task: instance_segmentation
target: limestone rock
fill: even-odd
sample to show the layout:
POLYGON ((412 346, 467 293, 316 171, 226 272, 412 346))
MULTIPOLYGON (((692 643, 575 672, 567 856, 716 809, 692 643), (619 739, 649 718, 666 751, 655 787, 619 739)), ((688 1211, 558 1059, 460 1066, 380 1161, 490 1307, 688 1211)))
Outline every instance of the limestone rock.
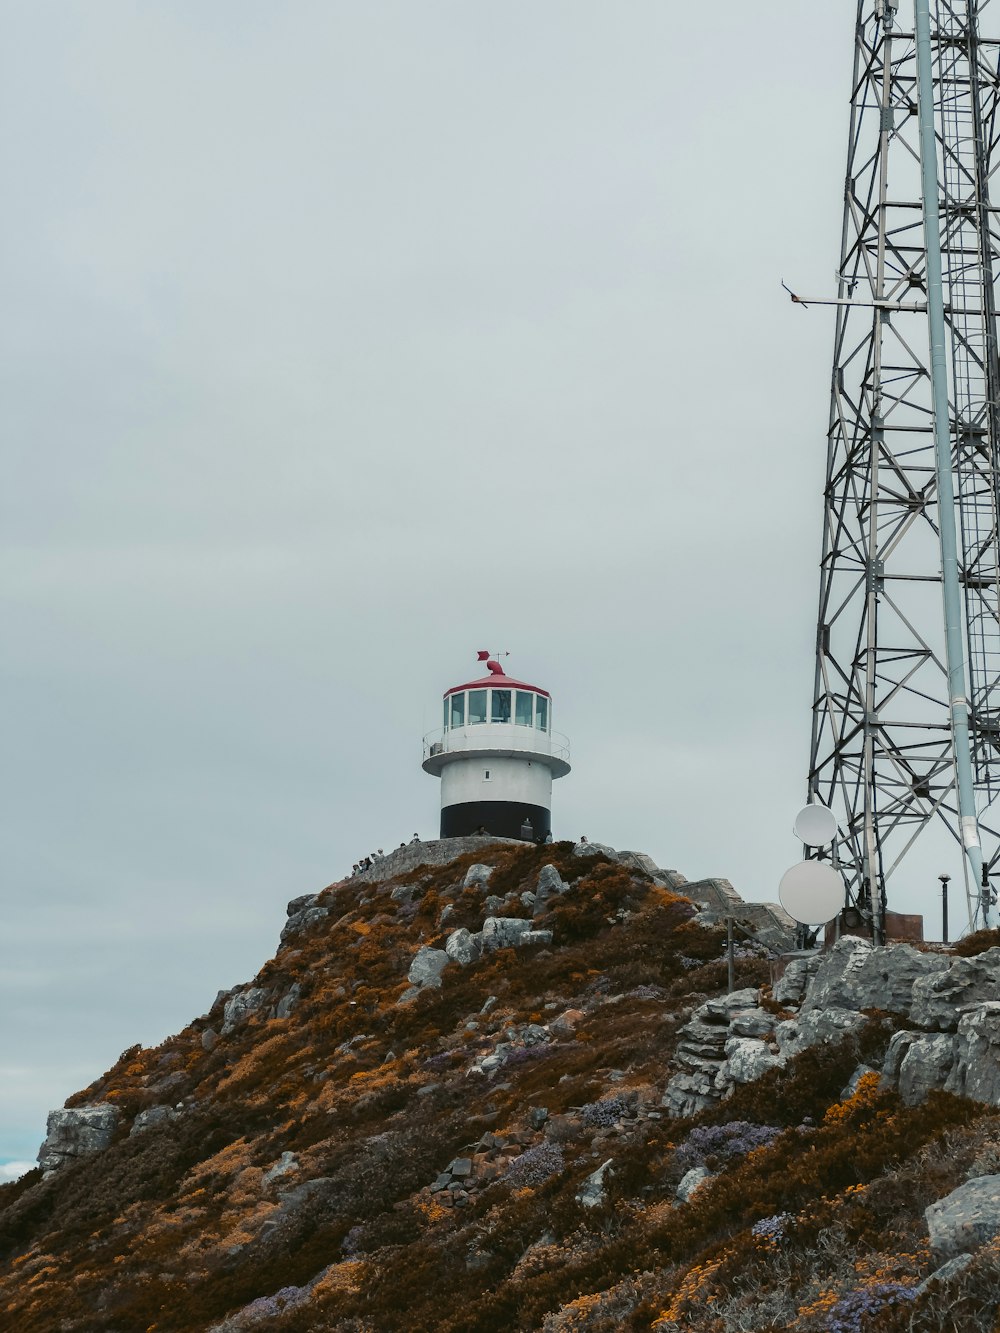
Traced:
POLYGON ((215 1048, 218 1043, 218 1035, 213 1028, 209 1027, 204 1030, 201 1036, 201 1046, 207 1053, 211 1053, 215 1048))
POLYGON ((548 1023, 550 1033, 560 1037, 568 1037, 573 1034, 578 1023, 585 1018, 585 1012, 579 1009, 569 1008, 548 1023))
POLYGON ((267 993, 263 988, 249 987, 234 993, 224 1006, 222 1035, 226 1035, 247 1018, 252 1013, 260 1009, 266 1001, 267 993))
POLYGON ((442 984, 441 973, 450 960, 448 953, 444 950, 423 946, 415 955, 410 966, 407 979, 415 986, 440 988, 442 984))
POLYGON ((484 887, 488 882, 494 870, 493 866, 477 863, 469 867, 463 881, 463 889, 475 886, 484 887))
POLYGON ((551 896, 559 895, 565 892, 569 887, 562 879, 556 867, 551 864, 546 864, 541 869, 539 873, 536 892, 536 900, 543 900, 551 896))
POLYGON ((300 895, 287 903, 286 913, 287 917, 291 918, 314 906, 319 896, 318 893, 300 895))
POLYGON ((481 955, 481 937, 470 932, 465 927, 454 930, 448 937, 445 944, 445 952, 450 959, 462 966, 467 966, 476 961, 481 955))
POLYGON ((688 1202, 694 1193, 710 1178, 711 1174, 705 1166, 695 1166, 686 1172, 679 1183, 676 1190, 676 1198, 681 1202, 688 1202))
POLYGON ((507 947, 515 947, 519 944, 524 933, 530 930, 531 922, 523 918, 488 916, 484 922, 481 934, 483 951, 487 952, 507 947))
POLYGON ((853 936, 844 936, 823 956, 806 991, 801 1010, 802 1014, 834 1008, 845 1010, 881 1009, 909 1016, 912 1007, 916 980, 949 970, 949 960, 941 955, 922 953, 908 944, 897 944, 875 948, 868 942, 853 936))
POLYGON ((287 1018, 296 1006, 302 994, 301 986, 298 982, 294 982, 289 989, 279 1000, 275 1008, 275 1017, 279 1019, 287 1018))
POLYGON ((786 966, 782 975, 774 985, 772 993, 775 1001, 784 1005, 799 1005, 804 997, 807 985, 816 972, 822 956, 817 953, 810 954, 792 959, 786 966))
POLYGON ((547 946, 552 943, 553 935, 552 930, 529 930, 522 933, 518 941, 519 946, 524 947, 534 946, 538 947, 547 946))
POLYGON ((725 1047, 727 1060, 716 1080, 722 1079, 722 1087, 727 1083, 745 1084, 754 1081, 763 1075, 767 1070, 783 1066, 786 1060, 780 1055, 774 1055, 764 1041, 751 1038, 734 1037, 728 1040, 725 1047))
POLYGON ((925 1211, 933 1256, 941 1263, 960 1254, 974 1252, 1000 1233, 1000 1175, 989 1175, 975 1178, 960 1186, 944 1198, 930 1205, 925 1211))
POLYGON ((614 849, 607 845, 594 842, 584 842, 582 841, 575 844, 573 850, 573 854, 578 857, 596 855, 602 854, 612 859, 616 859, 616 853, 614 849))
POLYGON ((707 1000, 695 1011, 693 1016, 707 1021, 728 1022, 737 1011, 755 1010, 759 1007, 760 991, 754 988, 745 988, 725 995, 707 1000))
POLYGON ((916 1286, 915 1290, 917 1295, 923 1295, 932 1284, 941 1284, 946 1283, 964 1271, 972 1261, 973 1257, 969 1252, 958 1255, 947 1261, 916 1286))
POLYGON ((576 1196, 576 1201, 584 1207, 592 1208, 602 1203, 605 1197, 604 1182, 614 1159, 609 1158, 605 1162, 586 1178, 580 1190, 576 1196))
POLYGON ((295 1154, 290 1151, 284 1151, 278 1161, 262 1175, 262 1184, 269 1185, 274 1181, 298 1170, 299 1164, 295 1154))
POLYGON ((883 1082, 897 1085, 904 1104, 911 1106, 922 1102, 931 1090, 945 1087, 955 1059, 955 1038, 949 1035, 933 1035, 904 1031, 895 1033, 890 1041, 883 1067, 883 1082))
POLYGON ((500 896, 491 894, 486 897, 484 904, 485 910, 488 915, 495 915, 504 907, 504 900, 500 896))
POLYGON ((717 1065, 710 1073, 703 1070, 695 1070, 675 1074, 668 1082, 661 1104, 672 1118, 684 1118, 695 1114, 699 1111, 718 1103, 719 1093, 715 1086, 715 1080, 718 1070, 717 1065))
POLYGON ((744 1011, 737 1011, 732 1018, 729 1029, 731 1036, 738 1037, 760 1038, 771 1033, 774 1028, 774 1018, 764 1010, 757 1008, 744 1011))
POLYGON ((1000 1000, 1000 948, 994 947, 975 957, 952 959, 946 971, 933 972, 914 981, 910 1019, 916 1026, 930 1030, 955 1031, 958 1025, 959 1010, 972 1004, 1000 1000))
POLYGON ((866 1022, 864 1015, 856 1011, 835 1007, 831 1007, 825 1010, 802 1012, 798 1018, 779 1023, 775 1031, 776 1040, 783 1056, 791 1056, 817 1044, 839 1041, 848 1034, 859 1031, 866 1022))
POLYGON ((107 1102, 87 1106, 54 1110, 48 1114, 46 1138, 39 1151, 38 1160, 43 1171, 54 1170, 70 1160, 102 1151, 108 1147, 120 1121, 120 1114, 117 1108, 107 1102))
POLYGON ((946 1091, 994 1105, 1000 1105, 1000 1001, 991 1001, 969 1010, 960 1017, 955 1042, 955 1060, 945 1085, 946 1091))
POLYGON ((179 1114, 175 1108, 165 1105, 156 1105, 141 1111, 137 1114, 130 1130, 130 1137, 149 1129, 169 1122, 177 1118, 179 1114))
MULTIPOLYGON (((290 916, 281 932, 280 942, 285 945, 295 936, 306 930, 329 915, 329 908, 310 905, 290 916)), ((315 899, 315 895, 307 895, 304 897, 315 899)), ((289 906, 302 900, 296 899, 289 906)))

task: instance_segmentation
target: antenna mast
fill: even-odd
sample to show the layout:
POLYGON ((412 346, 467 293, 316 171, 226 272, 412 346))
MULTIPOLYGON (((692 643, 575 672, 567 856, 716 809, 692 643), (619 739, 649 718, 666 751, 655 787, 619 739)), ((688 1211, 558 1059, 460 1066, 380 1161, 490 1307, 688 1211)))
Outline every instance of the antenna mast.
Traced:
POLYGON ((980 34, 979 14, 991 0, 858 0, 827 463, 809 794, 838 814, 841 831, 837 852, 851 901, 883 940, 887 884, 929 823, 941 820, 965 851, 971 918, 994 927, 998 918, 988 876, 1000 858, 1000 832, 989 808, 1000 790, 1000 370, 997 356, 996 275, 1000 268, 1000 213, 989 204, 989 178, 1000 164, 1000 40, 980 34))

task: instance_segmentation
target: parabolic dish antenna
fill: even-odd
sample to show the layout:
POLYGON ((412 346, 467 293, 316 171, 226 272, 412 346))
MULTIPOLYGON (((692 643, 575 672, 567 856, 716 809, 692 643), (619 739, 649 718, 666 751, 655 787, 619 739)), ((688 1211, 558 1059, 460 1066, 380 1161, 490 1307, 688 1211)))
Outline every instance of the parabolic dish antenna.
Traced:
POLYGON ((823 924, 836 916, 844 905, 845 885, 841 874, 828 863, 807 859, 793 866, 783 875, 779 885, 779 899, 785 910, 799 923, 812 926, 823 924))
POLYGON ((837 836, 838 828, 836 817, 830 809, 821 804, 809 804, 802 809, 796 817, 793 828, 794 833, 806 846, 819 847, 828 844, 837 836))

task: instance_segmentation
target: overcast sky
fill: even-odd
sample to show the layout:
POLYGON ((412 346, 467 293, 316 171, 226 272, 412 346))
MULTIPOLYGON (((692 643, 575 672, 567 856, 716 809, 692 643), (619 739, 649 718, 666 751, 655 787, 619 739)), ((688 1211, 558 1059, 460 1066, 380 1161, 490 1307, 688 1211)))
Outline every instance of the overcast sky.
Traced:
MULTIPOLYGON (((33 1159, 48 1110, 104 1070, 133 1042, 154 1043, 209 1007, 217 990, 247 979, 275 950, 287 899, 339 879, 368 850, 437 831, 438 783, 420 771, 422 733, 438 724, 442 690, 471 676, 476 649, 510 649, 509 669, 553 691, 555 726, 571 736, 574 769, 554 787, 554 832, 642 850, 691 877, 727 875, 746 898, 768 898, 800 851, 789 830, 805 788, 832 323, 827 312, 791 307, 779 281, 827 293, 837 266, 854 6, 573 0, 170 1, 7 0, 1 4, 0 421, 5 487, 3 969, 0 978, 0 1161, 33 1159)), ((934 910, 915 881, 900 908, 934 910)))

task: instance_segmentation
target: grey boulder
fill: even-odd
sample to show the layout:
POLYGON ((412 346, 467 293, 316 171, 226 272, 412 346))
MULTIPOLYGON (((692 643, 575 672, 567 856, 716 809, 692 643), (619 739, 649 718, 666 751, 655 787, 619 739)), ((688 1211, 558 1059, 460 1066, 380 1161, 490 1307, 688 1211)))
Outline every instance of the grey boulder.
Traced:
POLYGON ((478 863, 470 866, 463 880, 463 888, 478 886, 482 887, 487 884, 494 870, 493 866, 478 863))
POLYGON ((852 935, 839 939, 819 963, 815 975, 809 984, 802 1005, 802 1014, 834 1008, 846 1010, 880 1009, 910 1016, 917 981, 948 970, 950 961, 942 955, 922 953, 906 943, 875 948, 868 942, 852 935))
POLYGON ((963 1007, 1000 999, 1000 948, 994 947, 975 957, 953 959, 946 970, 929 974, 914 980, 910 1018, 917 1026, 931 1030, 956 1031, 959 1013, 963 1007))
POLYGON ((581 1188, 576 1197, 576 1201, 585 1208, 592 1208, 601 1204, 605 1197, 605 1180, 614 1159, 609 1158, 585 1179, 581 1188))
POLYGON ((820 955, 814 953, 794 958, 787 964, 782 975, 774 985, 772 993, 775 1001, 784 1005, 798 1005, 802 1002, 809 982, 816 972, 820 961, 820 955))
POLYGON ((141 1111, 137 1114, 130 1130, 130 1137, 149 1129, 168 1123, 176 1119, 179 1113, 175 1108, 165 1105, 157 1105, 141 1111))
POLYGON ((1000 1001, 986 1002, 964 1013, 959 1019, 957 1035, 954 1040, 955 1060, 945 1086, 946 1091, 993 1105, 1000 1105, 1000 1001))
POLYGON ((898 1085, 901 1098, 906 1105, 913 1106, 923 1101, 931 1090, 944 1088, 955 1060, 955 1039, 949 1035, 935 1035, 902 1031, 894 1034, 890 1042, 883 1065, 883 1082, 898 1085))
POLYGON ((102 1151, 108 1147, 120 1121, 120 1114, 117 1108, 107 1102, 88 1106, 53 1110, 48 1116, 46 1138, 39 1151, 38 1160, 43 1171, 51 1171, 74 1159, 102 1151))
POLYGON ((442 984, 441 973, 450 960, 448 953, 444 950, 424 946, 417 953, 412 960, 408 973, 408 980, 414 985, 421 988, 428 987, 440 988, 442 984))
POLYGON ((222 1034, 226 1035, 264 1005, 267 997, 267 992, 263 988, 250 987, 234 993, 224 1006, 222 1034))
POLYGON ((496 950, 507 947, 515 947, 521 942, 521 938, 531 927, 531 921, 522 918, 489 916, 484 922, 481 934, 483 952, 496 950))
POLYGON ((603 855, 612 859, 616 859, 616 853, 614 849, 607 845, 601 843, 580 841, 574 845, 573 854, 578 857, 597 855, 603 855))
POLYGON ((1000 1175, 989 1175, 975 1178, 960 1186, 944 1198, 930 1205, 925 1211, 932 1252, 937 1261, 942 1262, 960 1254, 974 1252, 1000 1233, 1000 1175))
POLYGON ((275 1018, 280 1019, 287 1018, 296 1006, 301 996, 302 991, 299 982, 294 982, 289 989, 279 1000, 275 1008, 275 1018))
MULTIPOLYGON (((312 905, 316 895, 305 895, 307 905, 300 910, 290 915, 280 935, 280 944, 286 944, 297 935, 308 929, 329 915, 329 908, 312 905)), ((303 899, 296 899, 288 906, 290 907, 303 899)))
POLYGON ((839 1041, 849 1034, 859 1031, 865 1024, 866 1020, 863 1014, 852 1010, 832 1007, 821 1011, 801 1012, 798 1018, 779 1023, 775 1031, 776 1040, 783 1056, 791 1056, 816 1045, 839 1041))
POLYGON ((681 1202, 688 1202, 694 1193, 710 1178, 711 1174, 705 1166, 696 1166, 687 1171, 679 1183, 676 1190, 676 1198, 681 1202))
POLYGON ((463 927, 455 930, 448 937, 445 944, 445 952, 450 959, 462 966, 467 966, 476 961, 481 955, 481 945, 479 936, 472 933, 463 927))
POLYGON ((717 1077, 727 1083, 745 1084, 755 1081, 770 1069, 782 1067, 785 1062, 783 1057, 772 1053, 767 1043, 761 1040, 750 1038, 735 1037, 727 1041, 725 1048, 727 1060, 717 1077))

